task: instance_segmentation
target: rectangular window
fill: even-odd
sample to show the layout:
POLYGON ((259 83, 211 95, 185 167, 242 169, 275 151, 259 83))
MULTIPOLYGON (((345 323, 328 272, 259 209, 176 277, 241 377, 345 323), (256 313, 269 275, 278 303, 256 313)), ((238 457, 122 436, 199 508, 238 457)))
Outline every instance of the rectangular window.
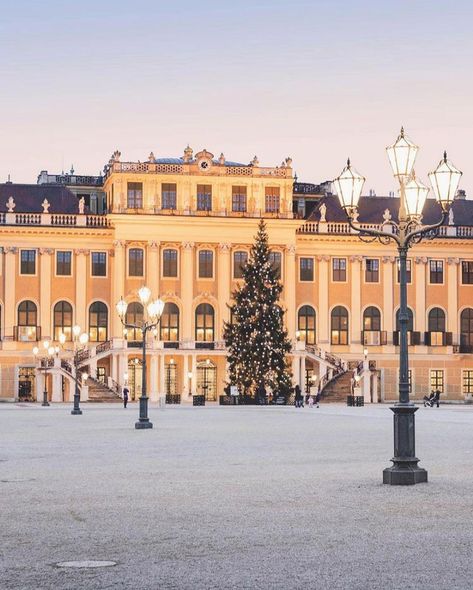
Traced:
POLYGON ((238 251, 234 252, 233 263, 233 279, 239 279, 243 278, 243 268, 246 264, 248 260, 248 253, 245 251, 238 251))
POLYGON ((163 252, 163 277, 175 278, 178 276, 177 267, 178 254, 177 250, 173 249, 164 249, 163 252))
POLYGON ((161 205, 162 209, 170 210, 174 210, 178 207, 176 206, 177 202, 177 191, 175 183, 162 183, 161 188, 162 186, 162 201, 161 205))
POLYGON ((430 387, 431 391, 435 392, 438 390, 441 394, 444 393, 444 370, 439 370, 431 369, 430 372, 430 387))
POLYGON ((300 281, 314 281, 314 259, 310 258, 300 257, 300 281))
POLYGON ((462 261, 462 284, 473 284, 473 261, 462 261))
POLYGON ((129 182, 127 186, 127 208, 143 208, 143 200, 142 196, 143 192, 142 187, 142 183, 137 183, 135 182, 131 183, 129 182))
POLYGON ((430 260, 429 263, 430 278, 429 279, 431 284, 443 284, 443 260, 430 260))
MULTIPOLYGON (((411 260, 408 260, 410 259, 406 260, 406 280, 409 285, 412 281, 411 262, 411 260)), ((400 262, 398 258, 397 261, 397 282, 400 283, 400 262)))
POLYGON ((370 283, 379 283, 379 259, 366 259, 365 276, 365 282, 370 283))
POLYGON ((72 272, 71 264, 72 260, 72 253, 69 251, 56 251, 56 274, 62 276, 71 276, 72 272))
POLYGON ((200 250, 199 253, 198 267, 199 269, 198 274, 199 278, 213 278, 213 252, 210 250, 200 250))
POLYGON ((247 208, 247 190, 246 186, 232 186, 232 212, 246 212, 247 208))
POLYGON ((462 386, 462 390, 463 394, 473 394, 473 370, 464 370, 463 373, 462 386))
POLYGON ((23 275, 32 275, 36 274, 36 250, 21 250, 21 264, 20 273, 23 275))
POLYGON ((347 262, 346 258, 332 258, 333 282, 346 282, 347 278, 347 262))
POLYGON ((266 187, 265 192, 265 213, 279 213, 280 209, 280 192, 279 187, 266 187))
POLYGON ((106 252, 91 252, 92 268, 92 276, 99 277, 105 277, 107 273, 106 264, 106 252))
POLYGON ((197 185, 197 211, 212 211, 212 189, 211 185, 197 185))
POLYGON ((142 277, 144 268, 143 267, 144 258, 143 254, 143 250, 140 248, 131 248, 129 251, 129 276, 134 277, 142 277))
POLYGON ((279 252, 270 252, 269 256, 269 260, 276 275, 276 279, 280 279, 281 278, 282 266, 282 260, 281 253, 279 252))

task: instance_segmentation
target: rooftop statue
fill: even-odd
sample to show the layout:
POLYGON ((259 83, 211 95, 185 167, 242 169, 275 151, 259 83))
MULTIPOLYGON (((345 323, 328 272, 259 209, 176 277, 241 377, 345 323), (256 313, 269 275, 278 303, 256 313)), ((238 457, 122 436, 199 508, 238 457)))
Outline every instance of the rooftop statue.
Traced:
POLYGON ((14 199, 10 196, 6 204, 8 212, 10 213, 15 212, 13 211, 16 206, 14 199))

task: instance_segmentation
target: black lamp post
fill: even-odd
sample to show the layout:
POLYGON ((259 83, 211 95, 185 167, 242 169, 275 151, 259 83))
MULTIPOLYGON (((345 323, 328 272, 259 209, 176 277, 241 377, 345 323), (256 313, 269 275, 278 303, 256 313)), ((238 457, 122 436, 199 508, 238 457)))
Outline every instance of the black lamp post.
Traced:
POLYGON ((73 341, 73 349, 68 349, 64 347, 66 340, 66 335, 62 332, 59 337, 62 348, 67 351, 72 353, 73 364, 74 368, 74 387, 73 408, 71 411, 71 415, 82 415, 82 411, 80 407, 80 381, 83 376, 79 377, 79 364, 81 360, 80 356, 87 344, 88 340, 88 336, 87 332, 81 333, 81 327, 75 324, 72 329, 73 341))
POLYGON ((143 306, 144 314, 144 321, 140 324, 129 324, 126 320, 126 315, 128 304, 122 297, 116 305, 116 308, 121 321, 126 329, 140 330, 142 334, 142 388, 141 395, 139 399, 139 419, 135 424, 135 429, 150 429, 154 425, 149 421, 148 412, 147 382, 146 359, 146 345, 147 333, 158 328, 165 303, 160 298, 151 302, 151 291, 148 287, 144 286, 138 290, 139 298, 143 306))
POLYGON ((40 364, 36 369, 44 371, 44 385, 42 406, 46 407, 50 406, 48 399, 47 382, 47 372, 52 360, 54 359, 54 355, 57 350, 52 346, 50 346, 50 342, 46 339, 43 343, 43 348, 46 350, 43 356, 39 356, 39 349, 36 345, 33 349, 33 354, 35 358, 39 360, 40 364))
POLYGON ((399 256, 399 275, 400 293, 399 326, 400 330, 399 349, 400 376, 399 381, 399 400, 391 409, 394 413, 394 450, 393 465, 383 470, 383 483, 393 485, 409 485, 427 481, 427 471, 418 466, 419 459, 415 455, 415 413, 417 409, 409 399, 408 358, 407 258, 408 249, 423 239, 432 239, 437 236, 439 227, 445 222, 451 204, 455 196, 462 173, 448 161, 446 152, 435 171, 429 174, 436 198, 441 207, 441 217, 436 223, 429 225, 421 225, 422 212, 429 189, 416 179, 413 168, 418 148, 404 133, 402 128, 401 133, 394 144, 386 148, 392 169, 400 184, 400 204, 397 224, 390 220, 385 220, 383 230, 372 229, 357 222, 357 213, 358 203, 365 179, 352 168, 349 160, 339 177, 334 181, 341 204, 347 216, 349 224, 365 242, 377 240, 384 244, 395 242, 399 256))

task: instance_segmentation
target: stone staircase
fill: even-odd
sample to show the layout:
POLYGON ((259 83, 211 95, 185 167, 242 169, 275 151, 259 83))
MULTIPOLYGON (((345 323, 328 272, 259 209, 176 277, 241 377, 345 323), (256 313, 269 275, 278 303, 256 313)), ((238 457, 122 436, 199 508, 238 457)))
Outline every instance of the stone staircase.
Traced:
POLYGON ((94 379, 88 377, 86 384, 89 389, 89 402, 98 403, 121 402, 122 398, 115 392, 107 387, 106 385, 101 382, 94 379))
POLYGON ((341 402, 346 403, 346 399, 348 395, 351 395, 351 380, 353 376, 352 371, 348 371, 338 374, 330 381, 325 386, 322 391, 322 402, 335 402, 339 403, 341 402))

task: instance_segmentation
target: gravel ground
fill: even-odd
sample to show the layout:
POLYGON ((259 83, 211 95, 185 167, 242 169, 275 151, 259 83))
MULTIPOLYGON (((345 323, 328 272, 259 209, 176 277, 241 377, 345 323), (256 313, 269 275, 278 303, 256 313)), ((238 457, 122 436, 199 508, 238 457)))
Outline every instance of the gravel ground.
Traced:
POLYGON ((154 430, 134 431, 137 406, 83 406, 83 416, 70 416, 68 407, 60 405, 49 407, 2 404, 0 408, 0 589, 227 589, 465 589, 473 586, 473 444, 473 407, 421 408, 417 413, 417 450, 431 482, 411 487, 382 486, 382 471, 392 455, 392 415, 387 406, 352 408, 337 406, 301 409, 277 407, 150 407, 154 430), (69 569, 56 567, 56 563, 73 560, 114 560, 117 566, 98 569, 69 569))

